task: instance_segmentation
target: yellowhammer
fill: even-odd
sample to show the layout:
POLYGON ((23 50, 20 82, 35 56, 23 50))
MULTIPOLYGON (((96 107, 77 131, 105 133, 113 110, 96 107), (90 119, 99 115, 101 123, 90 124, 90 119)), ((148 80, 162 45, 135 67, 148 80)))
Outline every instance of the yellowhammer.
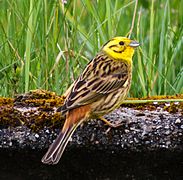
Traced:
MULTIPOLYGON (((42 159, 42 162, 46 164, 57 164, 60 159, 69 140, 72 135, 78 126, 84 121, 88 119, 102 116, 112 111, 120 105, 127 94, 130 87, 132 76, 132 59, 134 52, 134 48, 139 46, 138 42, 131 40, 125 37, 115 37, 105 43, 97 55, 88 64, 82 73, 74 83, 72 87, 67 94, 64 104, 60 109, 61 113, 66 115, 66 120, 64 125, 60 133, 56 139, 49 148, 47 152, 42 159)), ((116 126, 102 118, 100 119, 104 120, 108 124, 112 126, 116 126)))

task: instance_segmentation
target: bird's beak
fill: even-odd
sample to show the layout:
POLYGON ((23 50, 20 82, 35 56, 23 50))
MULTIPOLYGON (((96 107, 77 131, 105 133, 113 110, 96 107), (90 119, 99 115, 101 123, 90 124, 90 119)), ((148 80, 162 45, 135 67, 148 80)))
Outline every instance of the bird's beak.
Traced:
POLYGON ((131 41, 129 45, 130 47, 134 47, 134 48, 139 46, 141 44, 135 41, 131 41))

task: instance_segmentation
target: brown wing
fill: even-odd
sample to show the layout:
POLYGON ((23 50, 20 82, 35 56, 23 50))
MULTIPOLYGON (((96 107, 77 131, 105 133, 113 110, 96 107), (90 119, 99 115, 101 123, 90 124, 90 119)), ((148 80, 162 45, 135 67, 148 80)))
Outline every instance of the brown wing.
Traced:
POLYGON ((83 72, 77 80, 75 81, 70 93, 69 94, 66 99, 64 104, 61 109, 63 113, 69 110, 77 107, 95 102, 99 99, 104 96, 106 96, 110 93, 115 91, 123 87, 123 85, 126 81, 128 78, 128 69, 126 64, 122 62, 118 61, 114 61, 108 58, 107 56, 100 54, 88 64, 83 72))

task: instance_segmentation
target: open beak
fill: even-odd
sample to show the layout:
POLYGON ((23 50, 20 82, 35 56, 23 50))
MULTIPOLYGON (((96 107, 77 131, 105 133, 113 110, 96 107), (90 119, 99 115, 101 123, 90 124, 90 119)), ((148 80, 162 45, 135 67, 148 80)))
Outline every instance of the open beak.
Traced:
POLYGON ((139 46, 141 44, 135 41, 131 41, 129 45, 130 47, 134 47, 134 48, 139 46))

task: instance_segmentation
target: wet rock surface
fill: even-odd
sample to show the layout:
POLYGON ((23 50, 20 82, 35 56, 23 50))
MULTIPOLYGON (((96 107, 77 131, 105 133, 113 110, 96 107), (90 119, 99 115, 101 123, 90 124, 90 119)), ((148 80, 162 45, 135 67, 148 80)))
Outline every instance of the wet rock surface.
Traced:
MULTIPOLYGON (((110 114, 105 116, 105 118, 114 123, 121 123, 121 126, 114 128, 109 127, 100 120, 90 120, 82 124, 76 131, 70 141, 68 148, 80 147, 80 148, 84 147, 90 150, 105 150, 111 152, 119 152, 122 150, 129 150, 137 152, 150 151, 155 151, 163 149, 167 149, 170 151, 183 151, 183 117, 180 111, 173 114, 168 112, 161 109, 155 110, 139 110, 132 108, 127 108, 121 107, 110 114)), ((17 149, 45 149, 51 144, 58 134, 60 130, 59 128, 49 128, 45 126, 44 128, 40 130, 35 132, 25 125, 20 126, 4 128, 0 128, 0 148, 17 149)))

